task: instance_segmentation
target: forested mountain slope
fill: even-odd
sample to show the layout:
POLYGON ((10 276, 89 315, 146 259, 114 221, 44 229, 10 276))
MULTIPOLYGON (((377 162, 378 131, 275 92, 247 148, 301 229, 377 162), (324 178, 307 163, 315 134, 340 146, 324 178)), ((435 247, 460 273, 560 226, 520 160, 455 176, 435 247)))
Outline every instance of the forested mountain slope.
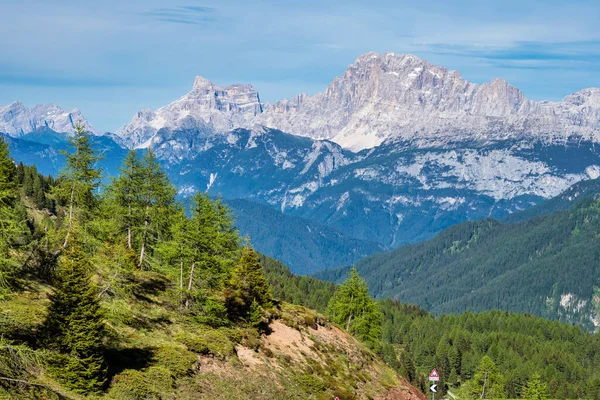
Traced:
POLYGON ((353 238, 337 230, 310 219, 287 215, 270 206, 242 199, 225 200, 235 218, 235 225, 242 235, 248 235, 259 251, 285 263, 297 274, 308 274, 320 269, 341 266, 353 263, 368 255, 385 250, 384 247, 376 243, 353 238))
POLYGON ((223 204, 204 195, 195 196, 191 216, 185 216, 168 181, 150 151, 140 160, 133 152, 127 155, 119 177, 99 197, 93 189, 100 178, 93 166, 95 155, 86 137, 77 135, 72 142, 81 151, 69 154, 69 166, 58 179, 41 176, 34 167, 15 165, 0 142, 0 225, 0 396, 11 398, 80 399, 84 397, 118 399, 250 399, 254 398, 327 399, 335 396, 345 399, 425 400, 422 394, 398 376, 398 371, 425 391, 428 372, 435 366, 442 372, 441 396, 449 386, 463 397, 533 398, 532 391, 557 398, 598 398, 599 337, 561 323, 507 313, 488 313, 436 318, 417 308, 389 301, 377 304, 369 296, 366 284, 355 271, 341 286, 291 274, 281 262, 258 256, 248 244, 242 245, 223 204), (341 328, 346 328, 369 346, 360 343, 341 328), (490 377, 491 385, 481 385, 481 376, 490 377), (301 306, 315 307, 321 314, 301 306))
MULTIPOLYGON (((419 305, 436 314, 497 309, 528 313, 579 325, 592 330, 599 326, 598 290, 600 275, 600 250, 598 233, 600 229, 600 202, 585 198, 567 210, 513 224, 504 224, 492 219, 463 223, 447 229, 429 241, 403 247, 391 252, 370 256, 356 263, 357 270, 366 279, 373 294, 378 298, 390 298, 419 305)), ((314 276, 327 280, 340 281, 350 267, 320 272, 314 276)))

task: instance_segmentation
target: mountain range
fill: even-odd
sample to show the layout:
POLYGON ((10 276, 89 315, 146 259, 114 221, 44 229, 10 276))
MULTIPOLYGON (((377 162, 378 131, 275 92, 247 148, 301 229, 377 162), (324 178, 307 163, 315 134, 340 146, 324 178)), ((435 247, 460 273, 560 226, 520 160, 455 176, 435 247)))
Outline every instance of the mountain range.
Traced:
POLYGON ((198 75, 190 92, 172 103, 155 111, 145 110, 138 112, 130 123, 120 128, 117 133, 135 147, 146 147, 161 128, 176 130, 196 128, 206 134, 261 125, 317 140, 330 140, 345 148, 356 151, 374 147, 389 139, 413 141, 422 148, 447 141, 491 139, 496 140, 512 139, 521 135, 549 138, 565 138, 575 136, 594 141, 600 140, 600 89, 585 89, 566 97, 560 102, 537 102, 529 100, 517 89, 500 78, 480 85, 465 81, 458 72, 434 65, 413 55, 367 53, 356 60, 342 76, 334 79, 324 92, 311 96, 304 94, 271 104, 261 102, 258 92, 250 85, 219 86, 198 75))
MULTIPOLYGON (((464 80, 458 72, 435 66, 412 55, 369 53, 359 57, 340 77, 334 79, 324 92, 311 96, 303 94, 274 103, 262 103, 258 92, 249 84, 219 85, 197 76, 190 92, 160 109, 138 111, 130 122, 113 134, 100 135, 90 127, 104 145, 106 172, 114 171, 126 148, 156 151, 184 200, 199 190, 230 200, 240 199, 257 203, 252 220, 237 221, 256 237, 255 225, 280 226, 282 218, 291 217, 308 224, 290 223, 290 237, 304 237, 310 224, 324 228, 310 238, 310 243, 317 244, 310 252, 299 245, 289 249, 283 259, 296 273, 348 264, 348 250, 357 257, 427 239, 455 223, 489 217, 500 219, 561 193, 575 183, 600 176, 600 89, 585 89, 556 102, 527 100, 518 89, 499 79, 479 85, 464 80), (331 253, 320 236, 325 232, 341 252, 331 253)), ((75 120, 89 125, 78 110, 69 112, 54 106, 38 106, 28 109, 18 102, 0 109, 0 130, 9 136, 15 159, 27 161, 34 159, 43 173, 55 173, 61 167, 60 144, 49 142, 48 136, 60 141, 60 136, 48 132, 69 133, 75 120)), ((275 257, 278 248, 264 235, 254 242, 258 250, 275 257)))

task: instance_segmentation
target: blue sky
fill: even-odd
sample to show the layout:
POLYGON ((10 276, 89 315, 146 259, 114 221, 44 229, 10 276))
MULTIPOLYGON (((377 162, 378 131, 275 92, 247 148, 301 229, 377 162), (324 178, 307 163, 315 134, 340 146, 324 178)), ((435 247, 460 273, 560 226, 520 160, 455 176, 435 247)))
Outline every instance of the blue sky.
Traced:
POLYGON ((409 53, 458 71, 467 79, 480 83, 500 76, 522 90, 528 98, 555 100, 580 89, 600 84, 600 1, 471 0, 385 1, 322 0, 288 1, 212 1, 94 0, 78 1, 0 0, 0 105, 21 99, 25 104, 54 103, 65 108, 80 108, 88 120, 98 129, 113 131, 130 120, 136 110, 161 106, 188 92, 196 75, 201 75, 217 83, 252 83, 266 102, 304 93, 314 94, 325 89, 328 83, 360 55, 369 51, 409 53))

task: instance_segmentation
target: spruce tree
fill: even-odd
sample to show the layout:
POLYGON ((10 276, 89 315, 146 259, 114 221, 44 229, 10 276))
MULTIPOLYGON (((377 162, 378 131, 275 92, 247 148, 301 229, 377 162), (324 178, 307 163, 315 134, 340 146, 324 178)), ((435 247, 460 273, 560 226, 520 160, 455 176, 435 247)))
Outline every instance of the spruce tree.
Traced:
POLYGON ((272 301, 271 293, 268 282, 265 276, 256 252, 246 243, 242 251, 242 256, 239 263, 236 267, 226 290, 226 304, 230 317, 234 319, 248 319, 252 317, 256 318, 256 305, 264 308, 270 306, 272 301), (255 307, 252 303, 256 303, 255 307))
POLYGON ((358 274, 355 268, 351 268, 350 277, 341 285, 337 288, 328 305, 328 314, 332 321, 342 326, 370 347, 375 349, 379 346, 382 334, 381 327, 383 317, 378 305, 369 295, 367 284, 358 274))
POLYGON ((105 333, 102 311, 99 303, 97 287, 90 282, 90 273, 91 267, 88 257, 83 251, 75 233, 72 233, 70 246, 63 252, 59 260, 58 274, 54 292, 50 297, 51 303, 42 330, 43 340, 48 348, 52 349, 68 356, 55 366, 57 374, 72 390, 81 393, 87 393, 99 391, 106 380, 106 368, 103 355, 103 340, 105 333))
POLYGON ((58 196, 64 198, 68 207, 66 219, 67 230, 64 242, 62 247, 67 247, 70 235, 74 225, 77 221, 81 227, 90 216, 90 212, 96 207, 96 200, 94 192, 98 187, 100 183, 101 171, 96 167, 96 163, 102 158, 94 152, 90 136, 86 131, 84 126, 79 122, 75 127, 75 135, 69 139, 71 148, 71 152, 63 152, 66 158, 66 164, 60 175, 60 183, 56 188, 56 192, 58 196))

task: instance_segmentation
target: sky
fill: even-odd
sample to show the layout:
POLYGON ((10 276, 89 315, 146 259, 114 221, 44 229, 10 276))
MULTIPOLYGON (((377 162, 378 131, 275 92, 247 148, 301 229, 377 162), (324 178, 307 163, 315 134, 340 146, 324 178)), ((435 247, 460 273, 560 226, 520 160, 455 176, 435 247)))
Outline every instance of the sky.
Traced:
POLYGON ((435 64, 458 70, 465 79, 478 83, 501 77, 520 88, 528 98, 536 100, 556 100, 585 87, 600 87, 600 1, 500 0, 356 1, 352 0, 254 1, 221 0, 217 1, 94 0, 78 1, 56 0, 0 0, 0 106, 18 100, 28 105, 53 103, 67 109, 78 108, 97 130, 113 132, 131 119, 137 110, 163 106, 188 92, 197 74, 218 84, 251 83, 258 91, 263 101, 274 101, 303 93, 314 94, 322 91, 360 55, 370 51, 414 54, 435 64))

